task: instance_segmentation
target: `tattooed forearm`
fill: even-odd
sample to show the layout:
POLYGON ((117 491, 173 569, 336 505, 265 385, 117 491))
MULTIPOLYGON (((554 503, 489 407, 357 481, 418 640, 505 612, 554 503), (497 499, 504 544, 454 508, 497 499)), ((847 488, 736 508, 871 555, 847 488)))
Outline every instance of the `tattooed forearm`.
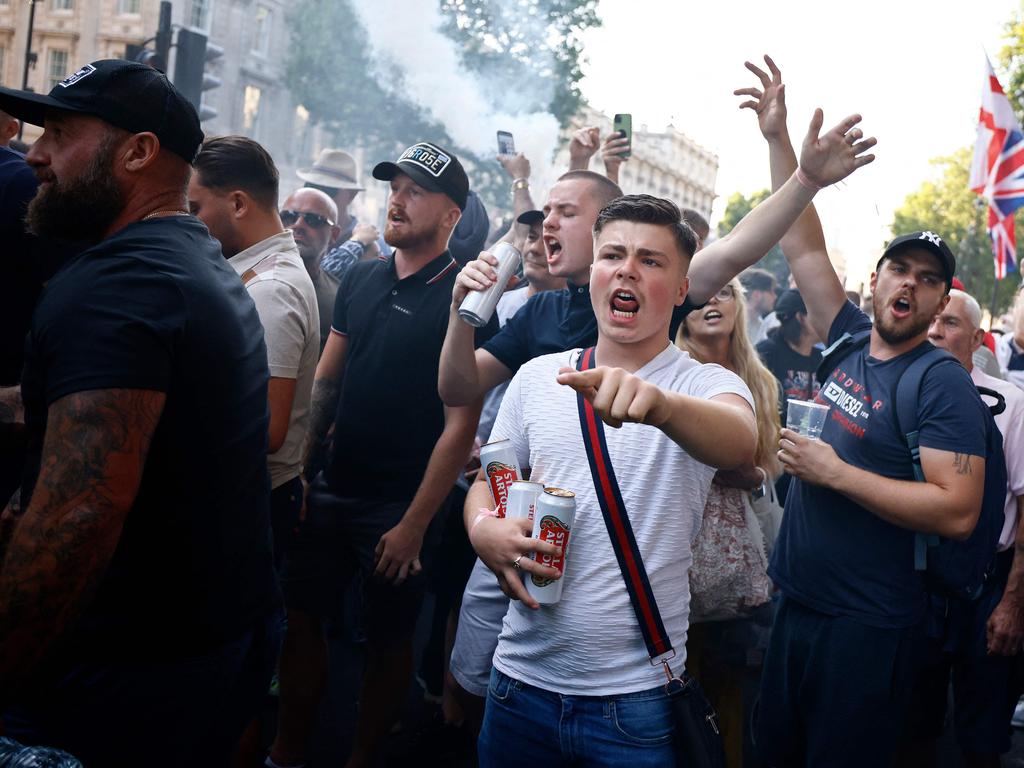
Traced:
POLYGON ((24 420, 20 386, 12 387, 0 387, 0 424, 23 423, 24 420))
POLYGON ((321 378, 314 381, 311 399, 311 409, 310 426, 306 445, 304 467, 319 466, 322 459, 322 455, 328 431, 334 419, 341 390, 341 382, 333 379, 321 378))
POLYGON ((971 454, 954 453, 953 465, 956 470, 958 475, 972 475, 971 458, 971 454))
POLYGON ((149 445, 166 400, 163 393, 141 390, 111 389, 71 394, 53 403, 49 408, 39 474, 29 504, 14 528, 0 567, 0 688, 25 675, 45 653, 52 642, 77 618, 93 593, 106 568, 119 539, 124 520, 138 490, 149 445))

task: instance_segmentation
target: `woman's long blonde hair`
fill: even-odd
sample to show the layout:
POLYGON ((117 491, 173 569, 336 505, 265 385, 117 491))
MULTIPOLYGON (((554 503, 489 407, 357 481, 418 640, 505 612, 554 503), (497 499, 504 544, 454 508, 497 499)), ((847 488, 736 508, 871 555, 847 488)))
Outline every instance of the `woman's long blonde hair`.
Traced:
MULTIPOLYGON (((779 415, 779 384, 776 378, 762 363, 747 333, 747 306, 740 280, 734 278, 727 284, 733 289, 736 307, 734 328, 730 338, 726 367, 740 377, 749 388, 755 401, 758 441, 755 463, 774 477, 780 470, 776 456, 781 426, 779 415)), ((680 325, 675 342, 680 348, 689 353, 692 358, 702 363, 708 362, 690 340, 686 320, 680 325)))

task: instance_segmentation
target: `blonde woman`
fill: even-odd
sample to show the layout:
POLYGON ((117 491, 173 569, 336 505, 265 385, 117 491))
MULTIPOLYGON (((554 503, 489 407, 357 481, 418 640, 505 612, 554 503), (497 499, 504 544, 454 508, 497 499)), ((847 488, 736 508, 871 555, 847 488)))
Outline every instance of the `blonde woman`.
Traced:
POLYGON ((754 465, 717 474, 705 507, 705 528, 694 549, 694 563, 691 569, 691 613, 687 649, 687 668, 698 678, 718 712, 729 768, 742 767, 745 712, 743 690, 760 677, 760 661, 770 624, 771 583, 766 574, 767 561, 759 542, 760 531, 755 531, 755 544, 717 535, 712 531, 736 531, 735 527, 715 525, 723 519, 750 523, 748 494, 763 491, 782 471, 776 457, 780 429, 778 381, 761 361, 747 334, 747 308, 740 282, 734 278, 701 308, 690 313, 679 329, 675 343, 699 362, 719 364, 741 377, 754 396, 759 435, 754 465), (731 606, 727 619, 713 614, 722 604, 731 606), (702 593, 698 586, 715 583, 715 590, 702 593))

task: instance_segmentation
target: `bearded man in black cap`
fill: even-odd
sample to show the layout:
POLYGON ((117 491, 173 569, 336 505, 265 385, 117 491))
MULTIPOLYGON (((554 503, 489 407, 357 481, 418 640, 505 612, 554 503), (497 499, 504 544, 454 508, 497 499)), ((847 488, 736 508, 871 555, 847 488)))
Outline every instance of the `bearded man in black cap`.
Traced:
POLYGON ((440 536, 439 512, 465 463, 474 439, 480 403, 446 409, 435 386, 457 267, 447 244, 467 202, 469 181, 457 157, 442 148, 423 141, 407 149, 396 162, 383 162, 374 167, 373 177, 390 183, 385 240, 396 250, 389 258, 358 262, 343 275, 337 294, 331 330, 315 375, 309 445, 318 450, 332 422, 335 426, 333 455, 323 464, 313 452, 305 462, 306 468, 324 466, 307 493, 308 514, 286 559, 282 581, 289 618, 281 665, 279 729, 268 765, 301 766, 327 675, 327 649, 322 620, 336 609, 339 595, 358 569, 365 575, 367 659, 350 767, 372 764, 406 696, 413 672, 413 631, 423 595, 424 573, 440 536))
POLYGON ((161 73, 140 64, 108 59, 84 66, 43 95, 0 88, 0 109, 45 129, 27 157, 41 184, 26 217, 32 232, 84 246, 47 284, 32 320, 22 387, 30 445, 19 509, 4 509, 0 533, 0 731, 25 743, 57 745, 95 766, 223 765, 266 689, 279 642, 280 611, 270 547, 266 352, 254 304, 202 223, 188 215, 185 194, 191 163, 203 138, 195 110, 161 73))

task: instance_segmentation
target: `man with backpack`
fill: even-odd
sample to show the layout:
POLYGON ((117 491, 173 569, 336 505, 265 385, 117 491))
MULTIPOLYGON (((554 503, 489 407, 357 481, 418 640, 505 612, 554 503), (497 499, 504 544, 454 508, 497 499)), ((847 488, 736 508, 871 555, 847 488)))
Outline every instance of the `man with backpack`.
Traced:
MULTIPOLYGON (((931 320, 946 305, 956 262, 948 246, 935 233, 923 232, 896 238, 884 252, 871 279, 875 324, 846 298, 842 285, 829 261, 817 213, 809 207, 780 242, 816 332, 831 345, 848 333, 858 341, 829 371, 816 400, 830 408, 820 440, 811 440, 788 429, 782 431, 779 458, 794 477, 769 572, 782 594, 763 674, 757 740, 763 756, 771 765, 885 766, 896 751, 919 652, 927 594, 919 566, 916 532, 959 540, 969 537, 978 519, 985 481, 988 412, 962 366, 936 363, 924 371, 909 419, 917 423, 920 479, 896 411, 898 382, 919 357, 932 352, 926 338, 931 320)), ((748 63, 762 87, 742 89, 769 144, 773 185, 778 186, 795 171, 798 179, 813 186, 813 180, 801 176, 787 131, 781 73, 766 57, 771 75, 748 63)), ((875 145, 854 127, 846 137, 854 150, 875 145)))
POLYGON ((1015 557, 1016 550, 1024 547, 1024 534, 1018 524, 1024 505, 1024 393, 1010 382, 987 375, 974 365, 973 354, 982 343, 981 308, 973 296, 953 288, 948 303, 929 328, 929 340, 955 357, 969 373, 987 402, 994 401, 995 422, 1001 435, 1007 478, 998 519, 999 538, 992 569, 975 599, 953 598, 938 602, 941 636, 931 642, 915 686, 914 699, 904 736, 903 766, 935 764, 937 740, 941 736, 947 707, 947 692, 952 675, 955 733, 967 768, 999 768, 999 755, 1011 749, 1010 722, 1016 702, 1023 691, 1018 656, 1024 636, 1024 557, 1015 557))

